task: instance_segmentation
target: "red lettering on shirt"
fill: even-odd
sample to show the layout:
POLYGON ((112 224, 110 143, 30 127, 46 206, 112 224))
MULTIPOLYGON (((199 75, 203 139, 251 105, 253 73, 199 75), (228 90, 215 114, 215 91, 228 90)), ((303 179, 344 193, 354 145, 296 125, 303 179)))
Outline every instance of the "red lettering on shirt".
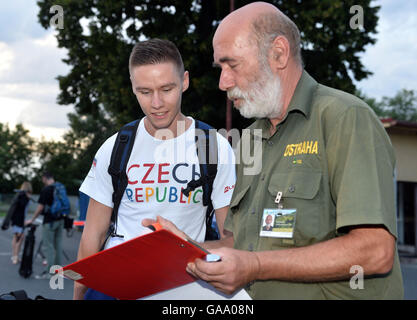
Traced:
POLYGON ((154 180, 147 180, 147 178, 154 167, 156 165, 151 163, 149 164, 143 164, 143 167, 149 167, 148 171, 145 174, 141 182, 144 184, 154 183, 154 180))
POLYGON ((183 199, 184 194, 183 194, 182 190, 184 190, 184 188, 181 188, 180 195, 180 203, 181 203, 185 204, 186 202, 187 201, 183 199))
POLYGON ((164 166, 168 166, 171 164, 167 163, 161 163, 163 164, 159 164, 158 173, 158 183, 169 183, 169 180, 164 180, 162 179, 162 175, 168 175, 169 173, 169 171, 162 171, 162 167, 164 166))
POLYGON ((143 188, 135 188, 135 196, 136 202, 143 202, 143 200, 138 199, 141 197, 143 197, 143 194, 139 194, 139 191, 143 190, 143 188))
MULTIPOLYGON (((135 164, 131 166, 130 166, 127 172, 128 177, 129 175, 129 171, 133 168, 135 167, 138 168, 141 166, 139 164, 135 164)), ((128 184, 137 184, 138 182, 138 180, 132 181, 131 182, 128 178, 128 184)))
POLYGON ((227 186, 225 187, 224 192, 224 193, 228 193, 226 192, 233 190, 235 186, 235 185, 230 186, 232 187, 227 186))

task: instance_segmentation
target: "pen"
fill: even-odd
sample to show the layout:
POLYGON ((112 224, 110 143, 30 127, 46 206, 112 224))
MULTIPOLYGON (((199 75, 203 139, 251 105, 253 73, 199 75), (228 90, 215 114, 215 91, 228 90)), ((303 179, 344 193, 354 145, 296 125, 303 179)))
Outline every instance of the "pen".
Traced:
POLYGON ((155 223, 154 223, 150 225, 146 226, 153 231, 157 231, 163 229, 161 225, 157 222, 155 223))

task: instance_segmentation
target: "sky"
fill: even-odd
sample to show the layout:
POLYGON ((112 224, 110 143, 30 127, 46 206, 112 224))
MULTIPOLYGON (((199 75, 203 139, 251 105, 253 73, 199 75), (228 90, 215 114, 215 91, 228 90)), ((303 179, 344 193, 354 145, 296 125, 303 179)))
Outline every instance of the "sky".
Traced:
MULTIPOLYGON (((69 67, 61 61, 66 57, 66 49, 58 48, 53 27, 45 31, 37 21, 38 8, 35 0, 0 1, 0 121, 14 127, 17 123, 21 123, 29 130, 32 136, 39 139, 43 138, 47 140, 59 140, 69 128, 67 113, 74 111, 72 106, 66 106, 58 105, 56 101, 59 93, 59 87, 56 79, 57 75, 66 75, 69 71, 69 67)), ((366 47, 366 52, 360 54, 365 68, 373 72, 372 76, 354 84, 367 95, 378 99, 384 96, 394 96, 396 92, 404 88, 417 91, 417 0, 378 0, 371 3, 375 5, 380 5, 377 41, 375 45, 366 47)), ((366 11, 364 18, 366 29, 366 11)))

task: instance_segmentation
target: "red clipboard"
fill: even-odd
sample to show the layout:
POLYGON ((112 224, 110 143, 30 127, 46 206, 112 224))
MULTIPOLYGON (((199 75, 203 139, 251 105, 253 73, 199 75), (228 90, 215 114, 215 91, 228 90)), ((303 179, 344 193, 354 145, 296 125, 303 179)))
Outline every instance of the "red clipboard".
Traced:
POLYGON ((203 258, 208 254, 199 246, 181 238, 166 230, 163 229, 132 239, 114 247, 107 249, 68 265, 61 270, 65 276, 86 286, 115 298, 133 300, 195 281, 196 279, 186 272, 186 265, 198 258, 203 258))

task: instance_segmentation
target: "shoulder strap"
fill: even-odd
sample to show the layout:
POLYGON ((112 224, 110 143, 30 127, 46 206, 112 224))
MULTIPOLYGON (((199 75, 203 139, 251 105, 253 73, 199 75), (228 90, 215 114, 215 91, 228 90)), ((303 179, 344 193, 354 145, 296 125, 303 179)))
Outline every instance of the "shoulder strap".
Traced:
POLYGON ((217 240, 219 236, 212 226, 214 211, 213 205, 211 200, 211 196, 213 188, 213 183, 217 173, 218 157, 218 143, 216 130, 202 121, 196 120, 196 136, 197 152, 199 157, 200 171, 201 176, 203 179, 203 205, 207 206, 206 217, 206 231, 205 240, 217 240), (200 129, 205 134, 202 137, 200 129), (208 179, 204 179, 205 176, 208 179))
POLYGON ((217 171, 217 164, 218 160, 217 149, 217 137, 216 132, 212 127, 201 121, 195 119, 195 137, 196 147, 200 168, 200 178, 197 180, 193 180, 189 181, 186 188, 181 191, 188 197, 190 191, 194 190, 198 187, 202 186, 203 190, 203 205, 208 206, 211 200, 212 187, 217 171))
POLYGON ((111 221, 114 223, 114 230, 111 231, 111 236, 123 237, 123 235, 117 235, 117 219, 120 203, 128 183, 128 179, 126 173, 126 168, 134 143, 137 130, 139 123, 139 119, 134 121, 122 127, 117 136, 112 152, 108 172, 111 176, 112 180, 113 190, 112 198, 113 204, 113 209, 111 221))
POLYGON ((197 180, 193 180, 189 181, 186 188, 181 191, 188 197, 190 191, 194 191, 197 187, 202 186, 203 192, 203 205, 207 206, 206 217, 206 240, 215 240, 218 234, 213 234, 211 226, 214 212, 211 200, 211 196, 213 188, 213 183, 217 173, 218 154, 217 141, 217 133, 211 126, 199 120, 195 120, 195 140, 200 169, 200 178, 197 180))
POLYGON ((200 174, 203 179, 203 205, 207 206, 211 200, 211 195, 213 187, 213 183, 217 172, 218 155, 217 140, 216 130, 215 130, 210 126, 202 121, 196 120, 196 136, 197 154, 199 158, 200 170, 200 174))

